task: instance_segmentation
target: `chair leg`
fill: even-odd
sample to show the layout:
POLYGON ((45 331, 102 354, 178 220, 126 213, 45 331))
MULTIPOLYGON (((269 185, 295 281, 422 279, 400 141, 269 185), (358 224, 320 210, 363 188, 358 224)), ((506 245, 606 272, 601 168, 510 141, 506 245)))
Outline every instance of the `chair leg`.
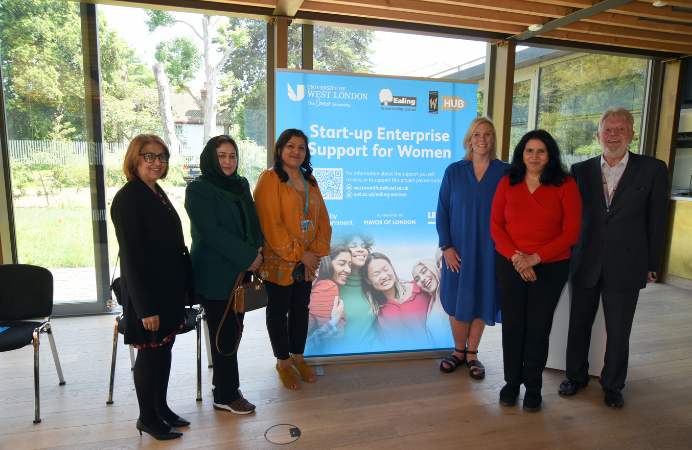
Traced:
POLYGON ((114 381, 116 362, 117 353, 118 337, 118 326, 120 319, 119 315, 115 320, 114 332, 112 354, 112 360, 110 378, 108 399, 106 403, 111 405, 113 402, 113 397, 114 381))
POLYGON ((213 362, 211 354, 211 348, 209 328, 208 323, 206 317, 206 313, 203 313, 204 331, 205 340, 207 357, 208 368, 213 368, 213 362))
POLYGON ((40 415, 40 402, 39 397, 40 393, 39 374, 39 344, 40 331, 38 328, 33 331, 34 362, 34 371, 35 411, 35 418, 33 423, 36 424, 41 422, 40 415))
POLYGON ((197 396, 196 401, 202 401, 201 364, 201 342, 202 320, 202 314, 198 314, 196 318, 196 333, 197 355, 197 396))
POLYGON ((130 346, 128 346, 129 348, 129 352, 131 364, 131 371, 133 371, 135 366, 135 360, 136 360, 134 347, 130 346))
POLYGON ((48 335, 50 345, 59 379, 59 385, 64 385, 66 384, 61 367, 61 366, 56 346, 54 341, 54 337, 52 333, 52 329, 49 322, 45 327, 46 332, 48 335))

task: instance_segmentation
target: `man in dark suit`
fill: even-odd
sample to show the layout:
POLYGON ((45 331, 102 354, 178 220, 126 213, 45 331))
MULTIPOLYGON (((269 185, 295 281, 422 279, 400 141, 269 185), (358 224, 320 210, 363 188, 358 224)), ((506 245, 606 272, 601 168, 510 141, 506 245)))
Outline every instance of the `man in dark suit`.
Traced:
POLYGON ((600 156, 572 165, 571 174, 577 183, 581 195, 583 208, 580 238, 572 250, 570 266, 570 279, 573 288, 566 360, 566 379, 559 387, 559 395, 570 396, 588 385, 588 357, 592 326, 602 295, 607 334, 605 361, 600 380, 605 396, 605 404, 612 408, 621 408, 624 403, 621 392, 625 385, 628 365, 629 339, 640 289, 645 288, 648 282, 653 282, 662 255, 668 208, 668 171, 665 163, 657 159, 628 152, 627 148, 634 136, 632 115, 625 108, 609 109, 601 116, 597 136, 603 151, 600 156))

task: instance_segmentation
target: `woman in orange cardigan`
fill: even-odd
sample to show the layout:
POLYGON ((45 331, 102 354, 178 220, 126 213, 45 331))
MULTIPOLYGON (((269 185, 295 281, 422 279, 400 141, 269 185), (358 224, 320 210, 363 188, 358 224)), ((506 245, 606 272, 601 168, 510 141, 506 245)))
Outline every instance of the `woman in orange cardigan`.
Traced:
POLYGON ((275 146, 274 155, 274 166, 260 175, 254 194, 256 207, 262 231, 265 237, 264 261, 259 270, 267 286, 268 302, 266 310, 267 327, 274 354, 277 359, 276 368, 284 386, 295 390, 301 386, 291 365, 297 369, 303 382, 315 382, 316 378, 303 359, 308 330, 310 294, 315 271, 318 267, 320 258, 329 254, 331 233, 329 216, 311 167, 307 136, 300 130, 288 129, 281 134, 275 146))

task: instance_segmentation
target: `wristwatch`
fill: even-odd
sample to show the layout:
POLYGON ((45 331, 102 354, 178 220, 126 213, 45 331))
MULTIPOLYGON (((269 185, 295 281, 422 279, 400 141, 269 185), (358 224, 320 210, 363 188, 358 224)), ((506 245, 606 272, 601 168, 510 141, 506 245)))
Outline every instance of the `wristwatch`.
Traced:
POLYGON ((448 249, 452 247, 450 246, 442 246, 441 249, 442 251, 446 251, 448 249))

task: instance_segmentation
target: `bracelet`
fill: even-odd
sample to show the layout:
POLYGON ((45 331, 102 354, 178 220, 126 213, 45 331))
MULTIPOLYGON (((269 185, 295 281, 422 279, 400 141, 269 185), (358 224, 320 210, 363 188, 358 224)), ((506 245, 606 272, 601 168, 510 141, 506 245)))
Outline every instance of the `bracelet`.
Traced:
POLYGON ((537 257, 539 262, 538 262, 539 264, 543 262, 542 261, 540 257, 537 253, 535 253, 533 254, 537 257))

